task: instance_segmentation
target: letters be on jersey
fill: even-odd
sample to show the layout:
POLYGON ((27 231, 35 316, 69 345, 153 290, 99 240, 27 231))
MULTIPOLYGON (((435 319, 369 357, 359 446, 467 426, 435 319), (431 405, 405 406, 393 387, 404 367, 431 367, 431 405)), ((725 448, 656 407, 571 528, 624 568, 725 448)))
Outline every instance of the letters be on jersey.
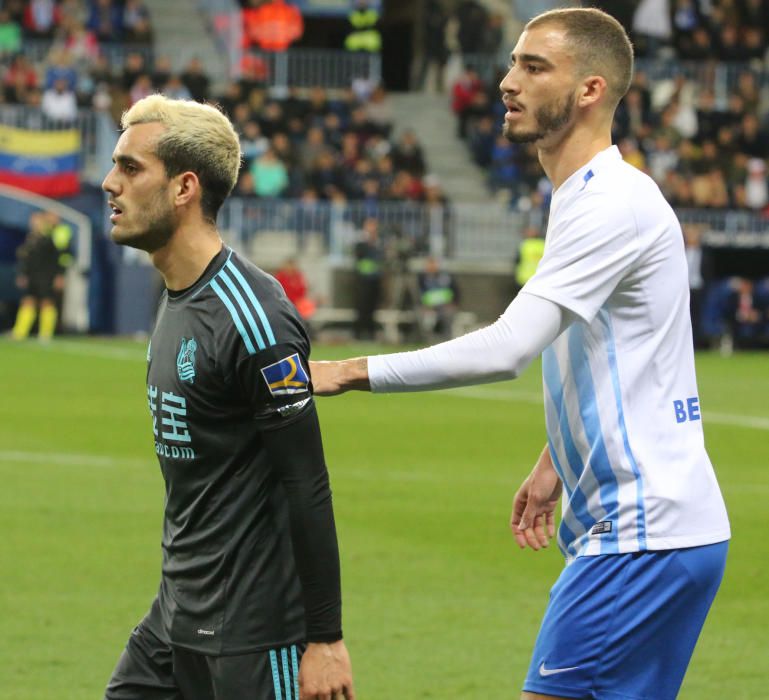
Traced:
POLYGON ((278 396, 289 395, 308 392, 309 376, 302 366, 298 354, 295 353, 262 369, 262 374, 272 396, 278 396))

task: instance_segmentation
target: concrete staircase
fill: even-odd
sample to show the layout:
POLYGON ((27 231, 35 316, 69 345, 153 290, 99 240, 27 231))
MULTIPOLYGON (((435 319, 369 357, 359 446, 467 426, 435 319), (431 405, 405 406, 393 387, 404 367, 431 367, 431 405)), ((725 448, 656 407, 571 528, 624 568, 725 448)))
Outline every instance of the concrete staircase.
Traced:
POLYGON ((180 4, 174 0, 144 0, 151 14, 151 21, 154 31, 155 55, 166 55, 170 57, 173 70, 178 73, 183 71, 189 60, 196 56, 202 61, 204 69, 211 79, 213 89, 221 88, 226 83, 228 70, 226 54, 220 50, 209 28, 207 17, 199 10, 197 1, 190 0, 186 11, 180 11, 180 4))
POLYGON ((446 195, 454 202, 496 203, 486 185, 486 172, 473 162, 467 146, 458 138, 456 118, 450 107, 448 94, 439 95, 423 93, 393 93, 391 97, 395 124, 395 137, 401 130, 410 129, 414 131, 423 149, 429 173, 437 176, 446 195))

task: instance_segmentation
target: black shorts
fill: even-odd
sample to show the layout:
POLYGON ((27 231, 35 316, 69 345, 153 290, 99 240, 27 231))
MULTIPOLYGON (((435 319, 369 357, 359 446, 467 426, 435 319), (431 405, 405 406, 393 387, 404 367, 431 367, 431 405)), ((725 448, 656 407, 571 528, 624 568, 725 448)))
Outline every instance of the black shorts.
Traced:
POLYGON ((145 626, 140 624, 134 630, 110 680, 105 695, 105 700, 214 700, 222 697, 228 700, 299 700, 298 676, 300 659, 305 648, 304 643, 241 655, 229 656, 210 656, 173 646, 163 642, 145 626))
POLYGON ((28 285, 26 289, 22 290, 22 296, 31 296, 38 300, 47 299, 53 300, 56 296, 56 292, 54 288, 54 283, 55 277, 48 274, 37 273, 28 275, 28 285))

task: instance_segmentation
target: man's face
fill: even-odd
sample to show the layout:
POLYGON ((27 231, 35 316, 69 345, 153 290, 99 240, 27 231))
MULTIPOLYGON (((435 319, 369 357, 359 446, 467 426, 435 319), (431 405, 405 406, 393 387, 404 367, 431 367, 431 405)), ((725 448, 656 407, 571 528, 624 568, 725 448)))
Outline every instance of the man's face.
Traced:
POLYGON ((573 60, 567 50, 564 29, 546 25, 523 32, 511 55, 511 67, 500 84, 503 102, 507 108, 503 126, 503 133, 508 140, 519 143, 536 142, 539 147, 558 138, 573 122, 575 113, 576 91, 573 60))
POLYGON ((169 241, 176 227, 176 215, 173 203, 174 181, 167 178, 164 165, 155 154, 155 142, 165 128, 161 123, 148 123, 131 126, 121 136, 113 154, 114 165, 103 181, 102 187, 109 195, 109 203, 113 212, 110 219, 112 223, 111 236, 116 243, 143 250, 151 253, 161 248, 169 241))

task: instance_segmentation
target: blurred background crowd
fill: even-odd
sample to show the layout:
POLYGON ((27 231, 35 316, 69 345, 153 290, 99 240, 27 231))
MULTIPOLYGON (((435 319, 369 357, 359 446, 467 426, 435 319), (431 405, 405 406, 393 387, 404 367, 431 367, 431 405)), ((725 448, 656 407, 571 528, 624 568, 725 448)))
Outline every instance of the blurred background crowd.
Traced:
MULTIPOLYGON (((256 232, 301 233, 308 228, 295 213, 310 210, 323 219, 322 245, 313 255, 346 258, 353 300, 339 301, 339 284, 325 285, 313 306, 358 308, 355 330, 361 338, 375 335, 374 312, 383 307, 412 312, 427 306, 418 279, 455 272, 431 298, 451 298, 447 308, 458 308, 464 248, 446 232, 461 228, 470 185, 450 187, 451 168, 441 167, 448 148, 431 144, 434 131, 445 131, 465 160, 460 178, 480 181, 487 192, 477 200, 488 211, 494 204, 513 244, 503 256, 510 285, 494 287, 502 301, 520 285, 513 272, 522 262, 531 267, 529 239, 544 237, 551 192, 531 145, 510 144, 499 134, 503 111, 498 86, 520 27, 535 13, 561 5, 592 4, 612 13, 627 27, 636 47, 638 62, 633 84, 617 113, 613 136, 625 160, 648 173, 682 216, 689 261, 696 343, 729 351, 734 344, 764 345, 769 337, 769 302, 766 234, 769 215, 769 83, 767 65, 768 0, 622 0, 582 3, 541 0, 427 0, 387 4, 357 0, 321 13, 283 0, 195 3, 142 0, 0 0, 0 111, 7 126, 35 130, 80 128, 84 114, 104 114, 115 128, 123 109, 156 90, 173 97, 218 102, 241 136, 244 162, 234 197, 242 214, 239 241, 256 232), (163 51, 167 22, 172 14, 199 14, 229 62, 224 75, 193 49, 180 56, 163 51), (356 60, 364 56, 369 70, 350 72, 348 80, 293 80, 280 60, 303 51, 335 52, 356 60), (424 98, 452 120, 419 127, 423 102, 404 102, 404 94, 424 98), (328 231, 335 207, 352 207, 347 235, 336 241, 328 231), (379 292, 365 291, 364 268, 382 278, 379 292), (412 227, 403 213, 419 206, 420 225, 412 227), (733 238, 744 230, 754 236, 741 250, 733 238), (389 204, 400 207, 395 221, 385 216, 389 204), (280 216, 279 203, 288 203, 293 215, 280 216)), ((462 303, 480 317, 494 313, 471 301, 488 291, 468 273, 462 303)))

